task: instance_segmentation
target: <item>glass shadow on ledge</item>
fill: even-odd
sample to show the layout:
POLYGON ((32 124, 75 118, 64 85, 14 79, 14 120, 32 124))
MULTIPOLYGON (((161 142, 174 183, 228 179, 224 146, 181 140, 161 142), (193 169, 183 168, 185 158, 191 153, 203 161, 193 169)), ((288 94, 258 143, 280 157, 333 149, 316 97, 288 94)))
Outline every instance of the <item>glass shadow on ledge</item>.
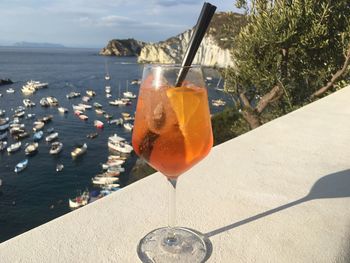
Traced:
POLYGON ((316 181, 307 195, 301 198, 291 202, 255 215, 237 222, 231 224, 214 230, 205 234, 204 235, 208 238, 222 233, 243 225, 257 220, 275 213, 311 200, 322 199, 341 198, 350 197, 350 169, 338 172, 327 175, 323 177, 316 181))

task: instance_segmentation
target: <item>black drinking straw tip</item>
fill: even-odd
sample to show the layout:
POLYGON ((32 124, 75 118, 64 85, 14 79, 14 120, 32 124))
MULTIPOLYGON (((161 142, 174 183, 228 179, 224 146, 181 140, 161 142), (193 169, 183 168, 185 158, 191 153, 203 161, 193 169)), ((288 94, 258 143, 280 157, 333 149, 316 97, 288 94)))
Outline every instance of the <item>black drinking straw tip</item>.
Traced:
POLYGON ((205 2, 203 5, 202 9, 193 33, 190 40, 189 45, 184 56, 179 74, 176 83, 176 87, 180 87, 186 76, 189 69, 188 67, 191 66, 192 63, 198 49, 212 18, 217 7, 209 3, 205 2))

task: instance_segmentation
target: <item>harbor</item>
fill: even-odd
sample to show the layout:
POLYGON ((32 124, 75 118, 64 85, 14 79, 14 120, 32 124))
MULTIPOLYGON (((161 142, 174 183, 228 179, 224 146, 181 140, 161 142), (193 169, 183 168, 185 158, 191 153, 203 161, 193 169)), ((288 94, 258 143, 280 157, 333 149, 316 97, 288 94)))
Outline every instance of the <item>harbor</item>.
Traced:
MULTIPOLYGON (((76 207, 70 208, 69 200, 85 204, 126 186, 136 179, 129 175, 138 157, 131 151, 120 167, 116 160, 110 160, 121 154, 108 148, 109 137, 116 135, 125 139, 127 143, 131 143, 132 127, 137 98, 131 98, 138 93, 143 66, 136 63, 136 58, 107 58, 93 55, 95 50, 47 50, 43 49, 31 50, 20 49, 14 56, 11 50, 0 50, 2 57, 8 63, 2 65, 1 71, 15 83, 0 87, 0 106, 2 119, 10 118, 3 125, 11 125, 16 117, 20 126, 16 128, 28 133, 18 133, 25 137, 19 140, 21 146, 18 151, 8 154, 6 149, 18 141, 10 133, 9 127, 0 132, 7 144, 0 153, 0 178, 2 183, 0 187, 0 227, 3 231, 0 237, 0 242, 71 211, 76 207), (22 92, 23 87, 30 82, 38 81, 48 85, 29 94, 22 92), (71 153, 77 146, 87 145, 87 151, 77 158, 72 158, 71 153), (38 142, 38 146, 33 153, 25 155, 26 143, 38 142), (14 172, 15 166, 27 159, 28 163, 19 173, 14 172), (105 79, 105 60, 109 65, 109 79, 105 79), (97 179, 94 177, 105 177, 114 174, 116 179, 97 179), (126 102, 119 105, 112 105, 115 101, 126 102), (62 149, 55 153, 61 147, 54 142, 62 142, 62 149), (68 67, 63 67, 68 61, 72 64, 68 67), (84 201, 87 196, 86 192, 89 192, 88 202, 84 201), (108 167, 114 161, 115 167, 108 167), (124 98, 126 91, 130 97, 124 98), (11 88, 13 93, 5 92, 11 88), (74 104, 80 109, 73 109, 74 104)), ((221 99, 223 93, 213 89, 208 91, 212 99, 221 99)), ((213 112, 222 110, 222 107, 212 107, 213 112)), ((210 81, 215 88, 216 79, 210 81)))

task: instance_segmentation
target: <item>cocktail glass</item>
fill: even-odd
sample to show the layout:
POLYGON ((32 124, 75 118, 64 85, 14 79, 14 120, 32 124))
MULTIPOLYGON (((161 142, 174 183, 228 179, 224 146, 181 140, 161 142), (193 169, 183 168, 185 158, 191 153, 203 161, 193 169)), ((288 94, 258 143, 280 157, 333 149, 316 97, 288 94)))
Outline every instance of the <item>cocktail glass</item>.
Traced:
POLYGON ((176 212, 175 205, 176 185, 178 177, 204 158, 212 148, 213 140, 207 93, 201 67, 193 66, 186 68, 187 74, 180 87, 174 87, 182 66, 172 65, 145 65, 143 73, 143 77, 139 93, 132 140, 135 152, 154 168, 161 172, 168 180, 170 189, 169 212, 169 219, 168 226, 154 230, 142 238, 138 246, 138 255, 143 262, 203 262, 207 255, 207 247, 204 237, 196 231, 181 227, 175 227, 175 216, 176 212))

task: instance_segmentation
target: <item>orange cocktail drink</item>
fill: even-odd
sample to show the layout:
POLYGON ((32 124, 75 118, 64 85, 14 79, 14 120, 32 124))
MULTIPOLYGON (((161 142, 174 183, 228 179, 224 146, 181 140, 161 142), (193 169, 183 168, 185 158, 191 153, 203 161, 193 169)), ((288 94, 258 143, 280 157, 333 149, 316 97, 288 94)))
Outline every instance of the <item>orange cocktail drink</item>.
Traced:
POLYGON ((171 81, 165 78, 157 79, 157 72, 149 74, 143 81, 140 89, 136 113, 132 142, 136 153, 143 158, 153 167, 164 174, 169 178, 176 178, 194 165, 206 156, 212 147, 213 141, 207 93, 204 83, 193 83, 189 81, 184 82, 181 87, 175 87, 170 84, 171 81))

